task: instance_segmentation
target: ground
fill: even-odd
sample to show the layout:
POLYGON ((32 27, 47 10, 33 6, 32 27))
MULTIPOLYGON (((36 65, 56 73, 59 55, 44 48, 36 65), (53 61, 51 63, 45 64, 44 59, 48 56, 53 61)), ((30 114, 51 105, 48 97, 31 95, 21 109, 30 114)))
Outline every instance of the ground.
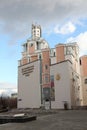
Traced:
MULTIPOLYGON (((58 110, 44 111, 38 110, 40 111, 34 110, 29 110, 31 111, 26 110, 27 115, 28 114, 32 114, 37 115, 37 120, 29 122, 23 123, 13 123, 1 124, 0 126, 0 130, 87 130, 87 110, 58 110)), ((11 114, 15 112, 13 111, 11 112, 9 113, 11 114)), ((23 112, 25 111, 20 111, 20 113, 23 112)))

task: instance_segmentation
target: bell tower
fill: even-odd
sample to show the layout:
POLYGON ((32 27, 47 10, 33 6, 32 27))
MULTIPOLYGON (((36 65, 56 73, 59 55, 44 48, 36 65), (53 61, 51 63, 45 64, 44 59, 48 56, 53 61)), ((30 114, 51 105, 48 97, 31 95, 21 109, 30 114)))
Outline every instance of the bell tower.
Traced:
POLYGON ((31 32, 32 36, 32 39, 35 40, 39 39, 41 36, 41 26, 39 25, 32 24, 31 32))

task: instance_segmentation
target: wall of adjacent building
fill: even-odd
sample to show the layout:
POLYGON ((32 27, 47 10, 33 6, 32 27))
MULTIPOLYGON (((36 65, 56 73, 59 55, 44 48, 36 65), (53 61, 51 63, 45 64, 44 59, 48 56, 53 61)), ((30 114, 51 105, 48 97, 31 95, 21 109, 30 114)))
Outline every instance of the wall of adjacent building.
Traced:
POLYGON ((86 56, 82 56, 80 59, 80 66, 81 76, 82 86, 82 90, 83 104, 84 106, 87 105, 87 81, 86 83, 87 79, 87 54, 86 56))
POLYGON ((53 75, 54 76, 54 80, 55 94, 55 101, 51 101, 51 108, 60 109, 64 109, 64 103, 67 102, 68 106, 68 108, 71 108, 71 87, 72 87, 70 74, 69 65, 70 64, 72 64, 68 61, 65 61, 58 64, 55 64, 50 67, 50 75, 53 75))
POLYGON ((56 61, 57 63, 65 60, 64 49, 64 45, 60 44, 56 45, 56 61))
POLYGON ((36 62, 32 62, 18 67, 18 108, 39 108, 41 105, 41 95, 40 80, 40 61, 34 61, 36 62))

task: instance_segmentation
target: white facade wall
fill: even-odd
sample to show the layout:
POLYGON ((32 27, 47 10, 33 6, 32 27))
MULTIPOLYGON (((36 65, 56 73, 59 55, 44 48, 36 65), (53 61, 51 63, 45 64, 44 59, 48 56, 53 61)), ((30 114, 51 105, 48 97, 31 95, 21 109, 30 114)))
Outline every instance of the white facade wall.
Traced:
POLYGON ((64 49, 65 53, 64 51, 65 56, 65 60, 69 59, 72 63, 72 69, 73 75, 73 79, 75 79, 75 83, 74 81, 73 84, 75 87, 75 93, 74 91, 75 94, 74 99, 75 97, 75 102, 77 103, 74 103, 78 106, 82 105, 83 104, 82 99, 82 92, 81 77, 80 71, 79 58, 79 49, 77 45, 73 44, 69 45, 68 43, 67 46, 66 45, 64 49))
POLYGON ((35 61, 37 62, 34 62, 27 64, 23 66, 18 67, 18 108, 39 108, 41 105, 41 95, 40 80, 40 61, 35 61), (29 67, 32 68, 30 67, 34 66, 33 72, 31 72, 29 76, 25 76, 25 73, 23 76, 22 69, 29 67))
POLYGON ((55 101, 51 101, 51 108, 58 109, 64 109, 64 102, 66 101, 68 104, 68 108, 71 108, 71 79, 70 75, 71 77, 70 71, 69 64, 72 64, 68 61, 67 61, 57 64, 51 66, 50 70, 50 74, 53 75, 54 75, 54 79, 55 93, 55 101), (57 75, 61 77, 60 78, 59 80, 56 80, 56 77, 57 75))
POLYGON ((55 64, 56 62, 56 57, 52 57, 50 58, 51 60, 51 64, 55 64))

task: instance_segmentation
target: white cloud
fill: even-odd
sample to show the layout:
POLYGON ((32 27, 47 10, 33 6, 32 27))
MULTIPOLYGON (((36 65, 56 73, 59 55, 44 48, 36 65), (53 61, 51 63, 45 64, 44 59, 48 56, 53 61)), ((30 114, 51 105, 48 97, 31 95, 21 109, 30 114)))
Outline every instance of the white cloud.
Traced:
POLYGON ((58 26, 55 27, 54 30, 55 33, 64 34, 66 34, 73 33, 76 29, 75 25, 71 22, 69 20, 69 22, 60 27, 58 26))
MULTIPOLYGON (((0 32, 1 33, 3 32, 11 36, 13 42, 14 40, 15 42, 15 43, 20 39, 26 35, 29 35, 29 30, 32 22, 37 22, 41 24, 44 28, 47 26, 52 26, 52 24, 56 25, 56 24, 60 25, 62 21, 63 22, 67 20, 67 19, 71 21, 75 21, 85 17, 87 18, 87 1, 85 0, 48 0, 40 1, 42 0, 9 0, 9 3, 8 0, 0 0, 0 23, 3 23, 3 26, 0 32)), ((72 23, 68 23, 68 25, 67 25, 66 25, 62 28, 58 28, 59 32, 64 34, 65 33, 74 32, 75 28, 73 24, 72 23), (66 32, 66 27, 68 26, 68 30, 66 32)))
POLYGON ((7 93, 7 90, 1 89, 0 90, 0 95, 4 95, 2 94, 7 93))
POLYGON ((87 54, 87 31, 83 33, 80 33, 78 36, 74 37, 69 37, 71 38, 67 39, 67 42, 77 42, 78 46, 79 44, 80 51, 80 55, 82 55, 87 54))
POLYGON ((16 84, 5 82, 0 82, 0 95, 10 95, 12 93, 17 92, 17 88, 16 84))

